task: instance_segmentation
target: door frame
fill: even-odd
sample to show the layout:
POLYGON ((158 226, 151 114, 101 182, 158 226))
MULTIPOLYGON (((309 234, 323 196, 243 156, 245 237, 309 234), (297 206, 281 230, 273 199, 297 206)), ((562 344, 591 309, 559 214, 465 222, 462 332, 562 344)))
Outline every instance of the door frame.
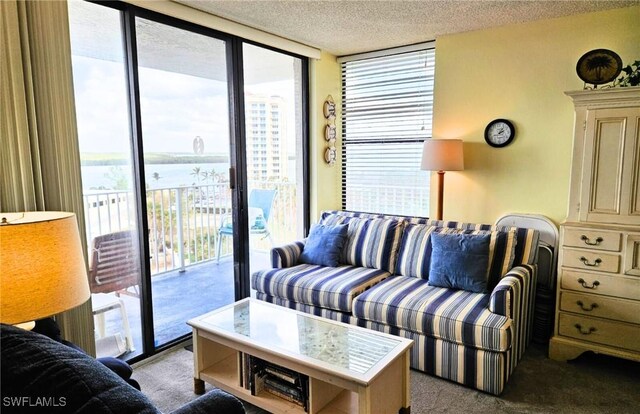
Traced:
MULTIPOLYGON (((250 256, 249 243, 247 178, 246 173, 246 140, 245 131, 243 45, 247 43, 300 59, 302 68, 301 80, 302 124, 303 227, 304 234, 308 234, 310 208, 309 149, 309 58, 255 42, 123 2, 115 1, 85 0, 98 5, 120 10, 127 85, 127 95, 132 153, 134 187, 138 195, 136 202, 137 223, 140 234, 149 234, 149 227, 146 203, 142 197, 146 192, 146 183, 144 173, 144 158, 136 34, 136 21, 137 17, 220 40, 225 42, 227 70, 227 85, 229 109, 229 137, 230 165, 229 176, 232 198, 234 293, 236 301, 250 296, 250 256)), ((148 237, 139 237, 139 244, 141 272, 141 326, 144 352, 128 361, 134 363, 163 351, 185 341, 190 333, 158 346, 154 343, 153 307, 151 285, 151 271, 148 259, 150 253, 148 237)))

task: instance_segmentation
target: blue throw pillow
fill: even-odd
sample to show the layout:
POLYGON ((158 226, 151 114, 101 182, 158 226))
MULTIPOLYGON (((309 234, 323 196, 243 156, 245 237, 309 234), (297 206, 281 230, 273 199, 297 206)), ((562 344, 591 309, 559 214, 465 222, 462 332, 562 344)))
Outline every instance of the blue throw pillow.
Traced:
POLYGON ((303 263, 334 267, 338 266, 344 245, 346 241, 348 228, 347 224, 328 225, 320 224, 314 224, 311 228, 310 232, 302 252, 299 261, 303 263))
POLYGON ((456 234, 438 233, 433 232, 431 236, 432 250, 429 275, 429 284, 433 286, 463 290, 478 293, 488 293, 488 270, 491 235, 456 234))

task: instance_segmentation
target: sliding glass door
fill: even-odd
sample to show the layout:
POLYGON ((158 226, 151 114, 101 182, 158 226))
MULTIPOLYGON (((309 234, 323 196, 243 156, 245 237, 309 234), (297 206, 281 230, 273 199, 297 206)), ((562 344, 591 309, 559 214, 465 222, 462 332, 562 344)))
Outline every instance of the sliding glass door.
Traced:
POLYGON ((261 47, 212 30, 116 2, 107 3, 69 2, 74 77, 89 246, 94 246, 89 255, 94 262, 102 263, 108 255, 94 244, 106 238, 111 244, 109 277, 119 277, 122 270, 131 280, 111 288, 101 286, 94 296, 94 313, 101 356, 111 355, 127 359, 152 354, 191 333, 186 321, 248 295, 250 272, 269 266, 268 250, 273 246, 303 237, 307 223, 306 152, 307 60, 261 47))
POLYGON ((92 297, 97 357, 116 356, 131 358, 144 352, 141 310, 143 272, 139 239, 141 232, 138 206, 145 196, 137 191, 136 186, 133 149, 131 143, 126 65, 120 12, 85 2, 71 2, 69 8, 73 73, 79 141, 87 244, 89 248, 89 278, 92 297))
POLYGON ((226 41, 142 18, 135 18, 142 141, 149 239, 151 280, 155 345, 164 344, 190 332, 187 320, 235 301, 233 263, 226 261, 219 265, 219 254, 231 253, 233 232, 224 232, 223 221, 231 222, 232 197, 229 185, 230 143, 226 41))
POLYGON ((305 229, 304 185, 306 174, 304 151, 305 145, 303 95, 306 73, 303 73, 303 63, 301 59, 258 46, 244 43, 243 48, 243 67, 245 114, 247 183, 248 194, 250 267, 251 272, 270 267, 268 250, 275 245, 280 245, 303 238, 305 229))

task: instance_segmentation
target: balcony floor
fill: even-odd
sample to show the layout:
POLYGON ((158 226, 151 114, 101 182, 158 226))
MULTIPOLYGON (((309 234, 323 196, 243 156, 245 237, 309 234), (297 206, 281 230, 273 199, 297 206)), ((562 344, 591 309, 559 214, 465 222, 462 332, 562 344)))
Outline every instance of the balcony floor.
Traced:
MULTIPOLYGON (((155 346, 161 345, 191 332, 191 328, 185 323, 190 319, 230 303, 234 302, 233 262, 230 256, 220 258, 219 264, 214 260, 186 267, 186 272, 173 271, 152 276, 152 295, 155 338, 155 346)), ((141 354, 143 349, 142 342, 140 300, 134 296, 120 295, 126 309, 135 350, 121 355, 121 358, 127 359, 141 354)), ((120 313, 116 310, 105 313, 105 331, 107 337, 121 332, 124 337, 120 313)), ((251 255, 251 271, 270 267, 267 251, 253 251, 251 255)), ((108 356, 102 353, 103 348, 99 347, 97 356, 108 356)))

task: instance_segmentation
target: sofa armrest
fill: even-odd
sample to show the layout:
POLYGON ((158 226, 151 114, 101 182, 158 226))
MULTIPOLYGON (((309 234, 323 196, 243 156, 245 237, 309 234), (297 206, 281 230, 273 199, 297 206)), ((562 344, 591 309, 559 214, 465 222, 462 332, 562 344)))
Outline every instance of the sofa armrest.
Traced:
POLYGON ((491 294, 489 305, 489 310, 494 313, 514 319, 516 318, 516 311, 519 307, 520 302, 523 300, 523 293, 532 288, 532 280, 535 274, 534 266, 530 265, 521 265, 513 268, 504 276, 493 290, 491 294))
POLYGON ((213 389, 204 395, 179 408, 170 414, 241 414, 246 413, 242 403, 234 396, 219 389, 213 389))
POLYGON ((300 241, 296 241, 292 243, 272 248, 271 251, 271 263, 273 268, 287 268, 296 265, 305 244, 304 240, 300 241))
POLYGON ((511 355, 511 371, 516 366, 531 338, 533 323, 537 270, 537 265, 522 264, 511 269, 500 281, 491 294, 489 304, 489 311, 510 318, 513 326, 513 347, 511 355))
POLYGON ((535 285, 536 265, 521 265, 513 268, 502 278, 491 294, 491 298, 489 301, 489 310, 494 313, 514 319, 515 318, 514 309, 523 299, 523 292, 529 292, 535 285))

